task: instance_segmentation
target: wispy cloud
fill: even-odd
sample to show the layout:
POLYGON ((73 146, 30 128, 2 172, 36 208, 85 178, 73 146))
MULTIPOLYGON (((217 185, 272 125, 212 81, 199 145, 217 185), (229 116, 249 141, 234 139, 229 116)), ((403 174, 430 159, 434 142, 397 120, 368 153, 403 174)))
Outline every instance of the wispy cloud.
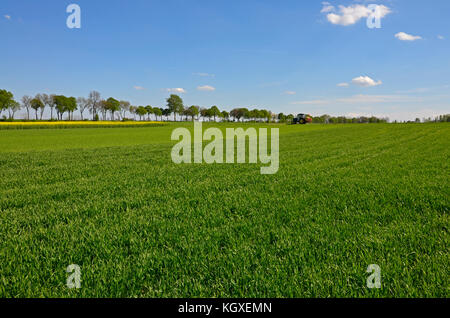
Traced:
POLYGON ((287 95, 296 95, 296 92, 294 91, 285 91, 284 94, 287 95))
POLYGON ((134 86, 133 88, 136 90, 145 90, 145 88, 141 86, 134 86))
POLYGON ((207 85, 203 85, 205 86, 199 86, 198 85, 197 90, 202 91, 215 91, 216 89, 217 88, 207 85))
POLYGON ((193 73, 193 75, 203 77, 215 77, 215 74, 205 73, 201 72, 197 72, 199 73, 193 73))
POLYGON ((8 20, 12 19, 11 18, 11 16, 9 15, 4 15, 4 18, 8 20))
POLYGON ((349 83, 343 82, 345 83, 340 83, 336 85, 339 87, 349 87, 349 83))
POLYGON ((319 105, 328 104, 332 102, 331 100, 327 100, 323 99, 325 100, 313 100, 297 101, 289 103, 292 105, 319 105))
POLYGON ((414 41, 422 39, 422 37, 420 36, 411 35, 404 32, 400 32, 396 34, 395 33, 395 37, 400 40, 403 41, 414 41))
POLYGON ((444 36, 440 35, 439 35, 436 37, 440 40, 444 40, 446 38, 444 36))
POLYGON ((335 10, 335 7, 328 2, 322 2, 323 7, 321 11, 321 13, 327 13, 331 12, 335 10))

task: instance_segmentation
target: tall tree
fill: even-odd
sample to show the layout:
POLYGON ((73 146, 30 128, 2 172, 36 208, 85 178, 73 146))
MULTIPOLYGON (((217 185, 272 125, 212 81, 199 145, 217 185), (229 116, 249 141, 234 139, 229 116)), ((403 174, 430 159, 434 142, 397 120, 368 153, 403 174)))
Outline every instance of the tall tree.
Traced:
POLYGON ((108 109, 108 105, 107 101, 102 99, 99 103, 98 106, 97 110, 100 111, 100 112, 102 116, 102 120, 106 120, 106 117, 108 109))
POLYGON ((31 103, 32 97, 26 95, 22 97, 22 104, 25 109, 26 109, 27 113, 27 120, 30 120, 30 115, 31 103))
POLYGON ((136 111, 136 112, 139 116, 141 121, 142 121, 142 116, 146 116, 144 115, 147 114, 147 111, 145 107, 143 106, 139 106, 136 111))
POLYGON ((136 119, 137 107, 135 106, 131 106, 129 107, 129 111, 133 116, 135 121, 136 119))
POLYGON ((48 96, 47 94, 37 94, 36 97, 37 98, 42 102, 42 105, 39 110, 40 114, 40 120, 42 120, 43 114, 45 110, 45 107, 48 96))
POLYGON ((214 117, 214 121, 216 121, 216 117, 220 115, 220 111, 218 107, 216 106, 212 106, 210 109, 210 114, 214 117))
POLYGON ((130 112, 130 106, 131 106, 130 102, 126 101, 120 101, 120 107, 119 116, 122 121, 126 116, 126 114, 129 110, 130 112))
POLYGON ((79 97, 77 100, 78 108, 80 112, 81 118, 81 120, 84 120, 83 115, 84 111, 90 107, 89 99, 83 97, 79 97))
POLYGON ((93 116, 93 120, 95 120, 96 117, 95 116, 99 107, 101 100, 101 98, 100 93, 94 90, 89 93, 89 98, 88 96, 89 104, 89 109, 93 116))
POLYGON ((21 107, 19 103, 14 100, 9 104, 8 110, 9 114, 9 119, 14 119, 14 116, 16 112, 20 110, 21 107))
POLYGON ((64 113, 67 109, 66 104, 66 97, 62 95, 57 95, 55 96, 54 97, 55 107, 57 114, 57 116, 58 120, 62 120, 62 117, 64 113))
POLYGON ((247 108, 236 108, 238 109, 233 109, 230 113, 231 116, 235 118, 239 121, 243 118, 248 118, 249 114, 249 112, 247 108))
POLYGON ((162 109, 160 108, 155 107, 154 106, 153 110, 156 119, 157 119, 159 115, 162 122, 162 109))
POLYGON ((224 118, 226 120, 230 119, 229 118, 229 112, 228 112, 224 110, 223 112, 222 110, 221 116, 222 114, 222 118, 224 118))
POLYGON ((150 115, 153 114, 153 107, 150 105, 146 106, 145 107, 147 111, 147 120, 150 121, 150 115))
POLYGON ((199 106, 197 106, 193 105, 189 107, 189 114, 191 117, 193 122, 195 118, 195 117, 199 115, 199 106))
POLYGON ((209 116, 209 110, 206 108, 201 108, 200 110, 200 114, 203 118, 203 120, 205 120, 207 116, 208 118, 209 116))
POLYGON ((43 102, 37 97, 36 97, 31 100, 31 108, 35 110, 36 120, 38 120, 38 110, 42 107, 44 107, 43 102))
POLYGON ((75 97, 68 97, 66 100, 66 106, 67 110, 69 113, 69 120, 73 120, 73 114, 76 109, 77 111, 77 101, 75 97))
POLYGON ((113 121, 115 120, 114 113, 120 110, 120 102, 117 100, 111 97, 106 100, 106 104, 105 105, 107 111, 108 109, 111 113, 111 118, 113 121))
POLYGON ((46 105, 48 105, 51 111, 51 120, 53 120, 53 109, 55 106, 54 99, 54 95, 52 94, 46 95, 48 94, 43 94, 43 103, 46 105))
POLYGON ((173 113, 174 113, 174 121, 176 121, 176 115, 177 113, 181 113, 183 110, 184 109, 183 102, 180 96, 173 94, 167 99, 167 105, 169 110, 173 113))
POLYGON ((14 101, 14 97, 12 93, 6 90, 2 90, 4 89, 0 90, 0 113, 4 110, 9 108, 14 101))
POLYGON ((167 121, 169 116, 170 116, 171 112, 172 111, 168 108, 164 108, 162 112, 163 114, 166 118, 167 121))

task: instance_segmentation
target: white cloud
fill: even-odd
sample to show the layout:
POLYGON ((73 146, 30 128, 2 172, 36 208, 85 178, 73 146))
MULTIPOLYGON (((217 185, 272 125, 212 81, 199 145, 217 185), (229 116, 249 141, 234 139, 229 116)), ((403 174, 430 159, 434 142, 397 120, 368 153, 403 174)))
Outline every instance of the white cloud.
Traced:
POLYGON ((340 83, 336 85, 339 87, 347 87, 350 85, 347 83, 340 83))
POLYGON ((321 13, 327 13, 331 12, 335 10, 335 7, 333 6, 328 2, 322 2, 323 7, 321 11, 321 13))
POLYGON ((9 15, 4 15, 4 18, 8 20, 12 19, 11 18, 11 16, 9 15))
POLYGON ((391 10, 387 7, 383 5, 376 5, 374 11, 370 10, 368 6, 358 4, 346 7, 342 5, 339 6, 339 13, 327 13, 327 20, 331 23, 336 25, 340 25, 347 26, 352 25, 356 23, 363 18, 367 18, 373 16, 380 19, 391 13, 391 10))
POLYGON ((378 81, 378 82, 367 76, 359 76, 361 77, 354 78, 352 81, 353 84, 363 87, 372 87, 377 86, 382 84, 382 81, 378 81))
POLYGON ((198 85, 197 90, 202 91, 215 91, 216 89, 217 88, 207 85, 203 85, 205 86, 199 86, 198 85))
POLYGON ((284 94, 287 95, 294 95, 297 93, 294 91, 285 91, 284 94))
POLYGON ((437 38, 441 40, 444 40, 446 38, 444 36, 440 35, 438 35, 437 38))
POLYGON ((167 90, 166 88, 167 92, 174 93, 186 93, 186 90, 182 88, 167 88, 167 90))
POLYGON ((136 90, 145 90, 145 88, 141 86, 134 86, 133 88, 136 90))
POLYGON ((420 36, 416 36, 408 34, 403 32, 398 32, 400 33, 395 34, 395 37, 400 40, 403 41, 413 41, 422 39, 422 37, 420 36))

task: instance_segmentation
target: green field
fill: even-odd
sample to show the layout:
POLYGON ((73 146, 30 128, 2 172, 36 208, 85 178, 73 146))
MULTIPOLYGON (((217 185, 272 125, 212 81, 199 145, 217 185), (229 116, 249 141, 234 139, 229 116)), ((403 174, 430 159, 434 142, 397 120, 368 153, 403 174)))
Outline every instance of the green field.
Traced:
POLYGON ((280 128, 280 169, 276 175, 260 175, 259 165, 246 164, 180 165, 172 164, 170 135, 176 124, 164 127, 21 130, 0 130, 0 297, 426 297, 450 297, 449 184, 450 124, 409 124, 275 126, 280 128), (82 288, 77 290, 66 288, 66 266, 77 263, 81 268, 82 288), (368 264, 377 264, 381 267, 382 289, 368 289, 366 285, 368 264))

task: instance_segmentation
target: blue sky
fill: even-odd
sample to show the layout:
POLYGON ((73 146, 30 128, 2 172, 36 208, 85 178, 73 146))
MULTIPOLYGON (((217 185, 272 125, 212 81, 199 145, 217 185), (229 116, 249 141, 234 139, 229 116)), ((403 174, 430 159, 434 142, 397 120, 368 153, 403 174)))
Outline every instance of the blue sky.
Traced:
POLYGON ((0 88, 12 91, 18 101, 25 94, 52 93, 78 97, 87 95, 93 89, 98 90, 102 96, 128 100, 134 105, 164 106, 170 89, 181 88, 185 93, 180 93, 186 105, 217 106, 229 110, 236 107, 267 108, 276 112, 342 115, 365 115, 388 116, 392 119, 412 119, 450 113, 450 0, 333 1, 261 0, 204 0, 118 1, 82 0, 64 1, 2 0, 0 4, 0 88), (81 29, 68 29, 66 8, 71 2, 81 6, 81 29), (382 16, 380 29, 369 29, 366 24, 366 7, 372 3, 377 4, 382 16))

